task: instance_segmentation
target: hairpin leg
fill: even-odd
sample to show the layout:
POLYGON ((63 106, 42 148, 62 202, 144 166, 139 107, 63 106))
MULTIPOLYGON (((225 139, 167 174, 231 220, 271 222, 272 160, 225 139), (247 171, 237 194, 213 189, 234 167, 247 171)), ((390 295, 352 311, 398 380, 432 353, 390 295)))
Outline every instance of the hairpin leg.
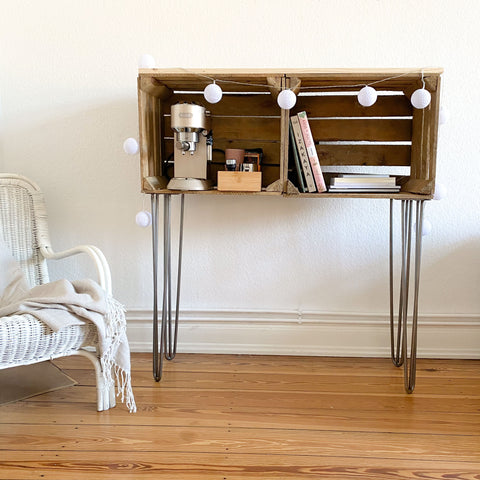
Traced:
MULTIPOLYGON (((404 377, 405 390, 409 393, 412 393, 415 387, 416 375, 417 342, 418 312, 418 303, 420 276, 421 257, 422 237, 423 216, 424 208, 424 200, 420 201, 416 201, 416 221, 415 244, 415 265, 414 302, 412 320, 412 333, 410 355, 410 361, 405 360, 404 377)), ((404 335, 405 339, 403 348, 405 359, 407 355, 406 329, 405 327, 404 335)))
POLYGON ((152 194, 151 197, 152 223, 153 271, 153 374, 154 378, 157 382, 161 379, 161 375, 163 366, 163 335, 160 336, 160 341, 159 343, 158 326, 158 226, 159 194, 152 194))
POLYGON ((412 233, 412 208, 413 200, 402 200, 401 210, 402 256, 397 334, 395 339, 395 325, 393 309, 393 200, 390 200, 390 247, 389 251, 390 259, 390 321, 391 355, 392 361, 396 367, 404 366, 404 385, 407 393, 412 393, 415 387, 416 369, 418 312, 418 298, 420 274, 420 268, 422 237, 422 231, 424 200, 415 201, 416 205, 415 257, 413 310, 410 355, 408 359, 407 336, 409 288, 412 233))
MULTIPOLYGON (((402 288, 403 282, 401 282, 400 293, 400 300, 397 327, 397 335, 395 340, 394 304, 394 293, 393 270, 394 270, 393 263, 393 199, 390 200, 389 245, 389 262, 390 284, 390 328, 391 350, 391 358, 393 363, 396 367, 400 367, 403 363, 403 357, 400 357, 401 348, 400 345, 400 341, 402 337, 402 316, 403 311, 402 302, 402 288)), ((403 238, 403 231, 404 225, 403 220, 404 216, 403 214, 404 204, 402 200, 402 240, 403 238)), ((403 275, 404 263, 402 254, 402 269, 401 277, 403 280, 403 275)), ((402 246, 402 253, 404 250, 402 246)))
POLYGON ((181 195, 181 204, 178 261, 175 318, 172 323, 172 293, 171 282, 172 278, 171 259, 171 194, 164 194, 163 237, 163 280, 162 311, 160 335, 158 325, 158 198, 158 194, 152 194, 152 230, 153 252, 153 297, 153 374, 156 381, 161 381, 163 366, 163 355, 167 360, 171 360, 176 356, 178 332, 178 324, 181 278, 181 271, 183 244, 184 200, 184 194, 181 195))
POLYGON ((166 360, 171 360, 176 356, 178 333, 178 322, 180 298, 181 276, 183 245, 183 234, 184 212, 184 194, 181 194, 180 218, 179 231, 178 259, 177 270, 176 302, 175 309, 175 317, 173 327, 172 326, 171 297, 171 242, 169 237, 168 244, 168 314, 168 321, 167 338, 166 342, 167 348, 165 355, 166 360))

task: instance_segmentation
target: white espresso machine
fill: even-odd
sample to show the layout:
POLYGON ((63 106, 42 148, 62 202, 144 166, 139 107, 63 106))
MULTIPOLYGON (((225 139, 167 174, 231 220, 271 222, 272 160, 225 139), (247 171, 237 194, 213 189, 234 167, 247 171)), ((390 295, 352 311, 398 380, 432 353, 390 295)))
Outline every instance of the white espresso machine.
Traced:
POLYGON ((212 139, 209 128, 209 117, 204 107, 193 103, 178 103, 171 106, 171 127, 174 131, 174 176, 167 185, 167 189, 176 190, 207 190, 212 188, 212 182, 207 179, 207 162, 212 160, 212 139))

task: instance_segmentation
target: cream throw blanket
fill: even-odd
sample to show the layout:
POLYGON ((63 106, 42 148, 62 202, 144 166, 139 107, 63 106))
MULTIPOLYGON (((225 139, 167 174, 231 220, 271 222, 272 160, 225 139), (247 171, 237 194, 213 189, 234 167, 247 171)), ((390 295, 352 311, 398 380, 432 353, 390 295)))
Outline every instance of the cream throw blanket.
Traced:
POLYGON ((98 284, 91 280, 70 281, 63 279, 29 289, 22 271, 0 238, 0 318, 20 314, 30 314, 46 324, 54 331, 73 325, 82 325, 89 321, 93 322, 97 328, 99 341, 100 357, 106 386, 113 386, 116 379, 118 392, 130 412, 136 412, 136 407, 131 385, 130 366, 130 354, 126 330, 125 310, 121 304, 105 292, 98 284))

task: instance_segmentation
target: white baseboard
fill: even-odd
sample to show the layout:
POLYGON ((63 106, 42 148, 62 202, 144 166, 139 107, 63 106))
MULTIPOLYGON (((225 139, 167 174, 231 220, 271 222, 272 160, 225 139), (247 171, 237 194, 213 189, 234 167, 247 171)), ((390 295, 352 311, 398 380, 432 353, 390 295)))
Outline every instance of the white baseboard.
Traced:
MULTIPOLYGON (((331 313, 283 311, 238 311, 211 310, 207 311, 180 311, 178 352, 193 353, 308 355, 315 356, 388 357, 390 353, 389 315, 381 314, 331 313)), ((419 315, 418 356, 426 358, 480 358, 480 315, 457 315, 419 315)), ((128 333, 131 350, 137 352, 152 352, 152 311, 131 308, 127 313, 128 333)))

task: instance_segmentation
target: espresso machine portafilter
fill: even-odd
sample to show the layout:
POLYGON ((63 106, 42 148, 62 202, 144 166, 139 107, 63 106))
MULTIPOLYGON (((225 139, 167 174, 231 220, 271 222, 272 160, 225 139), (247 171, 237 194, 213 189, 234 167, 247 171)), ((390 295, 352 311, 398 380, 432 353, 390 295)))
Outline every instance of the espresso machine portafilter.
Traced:
POLYGON ((207 190, 211 188, 211 181, 207 180, 207 162, 211 161, 212 149, 211 135, 209 135, 207 111, 203 106, 190 103, 178 103, 171 106, 171 126, 174 131, 174 176, 167 185, 168 190, 207 190))

